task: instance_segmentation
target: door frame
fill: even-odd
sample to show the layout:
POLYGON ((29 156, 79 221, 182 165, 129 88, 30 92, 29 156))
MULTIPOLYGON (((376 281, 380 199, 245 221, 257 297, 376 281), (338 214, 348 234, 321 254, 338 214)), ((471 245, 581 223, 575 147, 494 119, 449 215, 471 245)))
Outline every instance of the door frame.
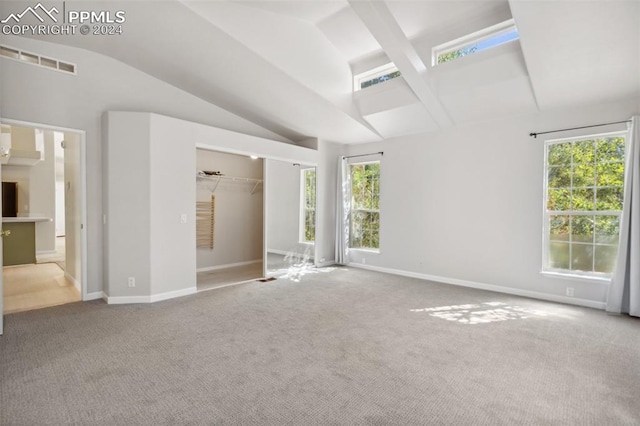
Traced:
MULTIPOLYGON (((218 145, 205 143, 196 143, 194 149, 194 164, 197 149, 249 157, 254 156, 263 160, 263 245, 262 249, 263 271, 262 269, 263 278, 267 278, 267 258, 268 232, 267 228, 268 218, 268 204, 270 201, 267 196, 266 192, 268 160, 272 160, 300 164, 318 169, 318 164, 313 162, 292 160, 294 159, 258 152, 251 149, 236 149, 218 145)), ((314 244, 314 266, 319 267, 317 243, 318 216, 316 213, 316 240, 314 244)), ((317 194, 317 179, 316 182, 316 212, 318 211, 317 194)), ((196 249, 194 246, 194 254, 196 249)))
MULTIPOLYGON (((81 241, 80 245, 81 255, 81 300, 84 301, 88 300, 87 279, 88 275, 87 248, 87 181, 86 164, 87 160, 86 137, 86 131, 78 129, 13 119, 0 116, 0 124, 10 125, 35 128, 53 131, 74 133, 79 135, 80 143, 79 149, 80 153, 80 221, 81 228, 80 231, 81 241)), ((0 297, 2 294, 2 281, 0 281, 0 297)), ((0 257, 0 268, 2 268, 2 260, 0 257)))

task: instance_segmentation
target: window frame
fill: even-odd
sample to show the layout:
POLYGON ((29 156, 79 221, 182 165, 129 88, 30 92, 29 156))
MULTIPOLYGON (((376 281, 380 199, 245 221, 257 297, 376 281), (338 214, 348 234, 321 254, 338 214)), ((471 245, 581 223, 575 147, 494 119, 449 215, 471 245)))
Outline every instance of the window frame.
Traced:
POLYGON ((439 57, 458 50, 471 47, 475 44, 479 44, 492 38, 501 36, 515 30, 517 34, 516 38, 504 41, 472 53, 478 53, 505 44, 519 40, 519 34, 513 18, 502 22, 447 42, 443 43, 432 48, 432 66, 435 67, 444 63, 452 62, 453 60, 447 61, 440 63, 438 61, 439 57))
MULTIPOLYGON (((349 162, 349 172, 352 176, 352 166, 360 166, 370 164, 378 164, 379 171, 378 174, 378 191, 377 195, 378 199, 378 209, 358 209, 354 208, 354 203, 353 196, 350 204, 349 217, 349 232, 351 236, 353 236, 353 220, 354 212, 361 212, 359 211, 378 213, 378 247, 356 247, 352 246, 353 241, 352 237, 349 240, 349 250, 354 250, 380 254, 382 245, 381 232, 382 225, 381 224, 381 160, 373 160, 349 162)), ((353 179, 350 179, 351 185, 351 192, 353 195, 353 179)))
MULTIPOLYGON (((595 198, 594 200, 593 210, 548 210, 549 194, 549 147, 553 145, 608 138, 621 137, 625 139, 625 153, 622 162, 626 167, 626 162, 628 147, 627 143, 629 135, 628 131, 614 131, 603 133, 586 135, 566 138, 546 140, 544 144, 543 187, 543 196, 542 215, 543 219, 542 234, 542 274, 575 279, 582 279, 609 282, 613 273, 590 271, 583 271, 550 267, 549 263, 550 247, 550 217, 555 216, 566 216, 570 217, 577 216, 616 216, 620 222, 622 210, 598 210, 595 198)), ((596 233, 594 228, 593 242, 584 244, 594 247, 601 246, 612 246, 612 244, 596 243, 596 233)), ((569 221, 569 258, 571 262, 572 239, 571 221, 569 221)), ((573 179, 574 175, 572 171, 570 189, 574 190, 573 179)), ((597 192, 598 185, 594 182, 595 197, 597 192)), ((572 157, 570 165, 574 165, 572 157)), ((624 180, 623 182, 623 197, 624 195, 624 180)), ((606 163, 593 163, 597 165, 606 163)), ((595 256, 592 264, 595 264, 595 256)))
POLYGON ((316 234, 317 195, 317 171, 315 167, 309 167, 300 169, 300 203, 299 226, 299 243, 304 244, 315 244, 316 234), (307 205, 306 178, 308 172, 313 172, 315 175, 314 180, 316 184, 314 190, 315 199, 313 203, 314 205, 314 221, 313 230, 314 240, 306 240, 306 234, 307 218, 306 214, 309 209, 307 205))

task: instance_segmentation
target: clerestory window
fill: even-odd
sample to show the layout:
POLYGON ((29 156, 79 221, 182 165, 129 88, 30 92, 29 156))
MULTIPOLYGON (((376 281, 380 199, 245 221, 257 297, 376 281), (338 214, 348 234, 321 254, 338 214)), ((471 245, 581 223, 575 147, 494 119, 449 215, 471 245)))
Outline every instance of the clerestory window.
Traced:
POLYGON ((387 81, 401 76, 401 74, 397 67, 392 63, 384 65, 354 76, 354 91, 356 91, 375 85, 383 83, 387 81))
POLYGON ((504 22, 440 45, 433 48, 432 53, 432 65, 435 66, 442 63, 449 62, 462 57, 489 49, 518 39, 519 35, 513 19, 504 22))

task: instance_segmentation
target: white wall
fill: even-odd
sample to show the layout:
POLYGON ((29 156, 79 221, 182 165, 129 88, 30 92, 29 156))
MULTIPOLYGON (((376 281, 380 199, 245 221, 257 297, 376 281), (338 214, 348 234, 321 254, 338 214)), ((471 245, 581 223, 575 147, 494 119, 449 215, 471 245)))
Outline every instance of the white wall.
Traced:
POLYGON ((11 148, 13 149, 27 151, 33 151, 38 149, 36 146, 36 139, 41 140, 42 136, 40 135, 36 136, 36 130, 32 128, 26 127, 17 126, 11 128, 11 148))
MULTIPOLYGON (((64 162, 65 192, 65 270, 66 276, 74 282, 78 288, 82 280, 82 236, 83 230, 81 201, 82 197, 81 164, 81 144, 80 135, 76 133, 64 132, 65 149, 64 162)), ((55 193, 49 193, 52 203, 51 207, 55 208, 55 193)), ((54 182, 51 180, 51 189, 54 190, 54 182)), ((51 235, 55 236, 54 231, 51 235)))
POLYGON ((103 128, 105 132, 104 156, 105 184, 104 226, 105 236, 105 278, 103 291, 109 296, 114 297, 125 296, 130 297, 150 295, 151 291, 151 239, 149 221, 151 216, 150 197, 150 118, 148 114, 140 113, 110 114, 106 116, 103 128), (128 277, 135 278, 135 287, 128 287, 128 277))
MULTIPOLYGON (((352 249, 350 258, 357 263, 366 262, 366 266, 403 271, 443 281, 488 284, 510 292, 563 300, 567 286, 575 288, 575 298, 571 300, 600 308, 606 297, 607 284, 587 280, 571 281, 541 276, 543 204, 544 137, 532 138, 527 135, 531 132, 624 120, 640 110, 640 99, 569 110, 551 111, 453 128, 438 133, 399 138, 375 144, 349 146, 348 154, 384 151, 381 166, 381 247, 379 255, 352 249)), ((615 126, 552 134, 551 138, 556 138, 619 129, 615 126)))
MULTIPOLYGON (((158 297, 171 297, 170 294, 186 294, 196 291, 195 231, 195 187, 194 183, 195 151, 193 144, 189 144, 191 132, 188 126, 166 124, 161 116, 149 115, 148 158, 149 172, 138 179, 150 178, 147 194, 150 209, 147 217, 150 241, 150 295, 158 297), (178 150, 174 149, 177 140, 188 142, 178 150), (186 224, 181 220, 184 214, 187 219, 186 224)), ((115 196, 109 203, 118 202, 119 196, 115 196)), ((120 170, 116 162, 113 170, 120 170)))
MULTIPOLYGON (((222 179, 215 189, 215 208, 214 249, 197 248, 197 270, 257 260, 262 261, 263 251, 263 183, 258 186, 253 194, 254 183, 236 182, 222 179)), ((196 167, 194 177, 197 170, 219 171, 226 176, 256 179, 263 180, 263 160, 237 155, 199 149, 196 153, 196 167)), ((210 201, 215 181, 198 180, 196 188, 197 201, 210 201)))
POLYGON ((111 111, 105 114, 103 128, 105 132, 105 202, 108 224, 104 227, 106 245, 105 272, 106 291, 112 303, 152 301, 194 292, 196 287, 196 240, 195 236, 196 198, 195 172, 196 168, 196 147, 204 147, 210 150, 227 151, 245 155, 255 154, 261 157, 274 158, 312 164, 316 163, 317 153, 313 150, 155 114, 111 111), (136 277, 136 287, 127 287, 127 277, 136 277), (176 141, 183 141, 182 149, 176 149, 176 141), (182 223, 181 218, 185 213, 188 223, 182 223))
POLYGON ((338 160, 339 156, 344 155, 344 146, 339 144, 323 140, 318 141, 318 154, 319 158, 317 172, 317 209, 316 250, 317 265, 332 264, 335 260, 336 204, 337 171, 338 169, 338 160))
MULTIPOLYGON (((88 222, 86 226, 88 245, 88 292, 95 294, 102 291, 103 275, 102 267, 103 257, 102 220, 103 187, 101 115, 108 110, 118 110, 155 112, 276 140, 284 140, 278 136, 252 123, 109 57, 84 50, 26 38, 3 35, 3 44, 77 64, 78 74, 75 76, 0 57, 0 85, 2 92, 0 99, 0 118, 10 119, 82 130, 86 132, 86 153, 88 222)), ((173 150, 181 143, 190 146, 190 142, 181 137, 170 142, 173 150)))
POLYGON ((65 202, 64 189, 65 185, 64 180, 64 150, 61 145, 64 140, 64 133, 60 132, 54 132, 55 174, 55 232, 56 236, 65 236, 65 202))
POLYGON ((55 207, 55 145, 54 136, 52 131, 43 131, 44 145, 44 149, 41 155, 42 160, 31 167, 26 167, 30 172, 29 193, 30 215, 51 218, 52 222, 42 222, 36 223, 36 252, 48 252, 55 251, 55 224, 54 220, 56 212, 55 207))
POLYGON ((310 244, 300 244, 301 189, 301 167, 292 165, 294 163, 274 160, 266 160, 266 175, 265 184, 267 200, 267 250, 277 253, 283 253, 296 252, 310 244))

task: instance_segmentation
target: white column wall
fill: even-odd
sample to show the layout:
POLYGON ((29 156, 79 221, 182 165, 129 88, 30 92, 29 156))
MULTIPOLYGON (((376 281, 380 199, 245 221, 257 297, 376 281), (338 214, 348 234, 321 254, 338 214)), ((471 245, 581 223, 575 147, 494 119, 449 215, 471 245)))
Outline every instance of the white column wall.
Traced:
POLYGON ((105 229, 107 257, 105 264, 108 280, 107 291, 109 303, 150 302, 192 293, 196 283, 195 209, 195 158, 197 146, 219 151, 281 159, 316 165, 317 152, 309 149, 150 113, 109 112, 104 115, 105 140, 106 198, 107 223, 105 229), (136 277, 136 287, 128 287, 128 277, 136 277), (186 224, 180 219, 186 214, 186 224))

